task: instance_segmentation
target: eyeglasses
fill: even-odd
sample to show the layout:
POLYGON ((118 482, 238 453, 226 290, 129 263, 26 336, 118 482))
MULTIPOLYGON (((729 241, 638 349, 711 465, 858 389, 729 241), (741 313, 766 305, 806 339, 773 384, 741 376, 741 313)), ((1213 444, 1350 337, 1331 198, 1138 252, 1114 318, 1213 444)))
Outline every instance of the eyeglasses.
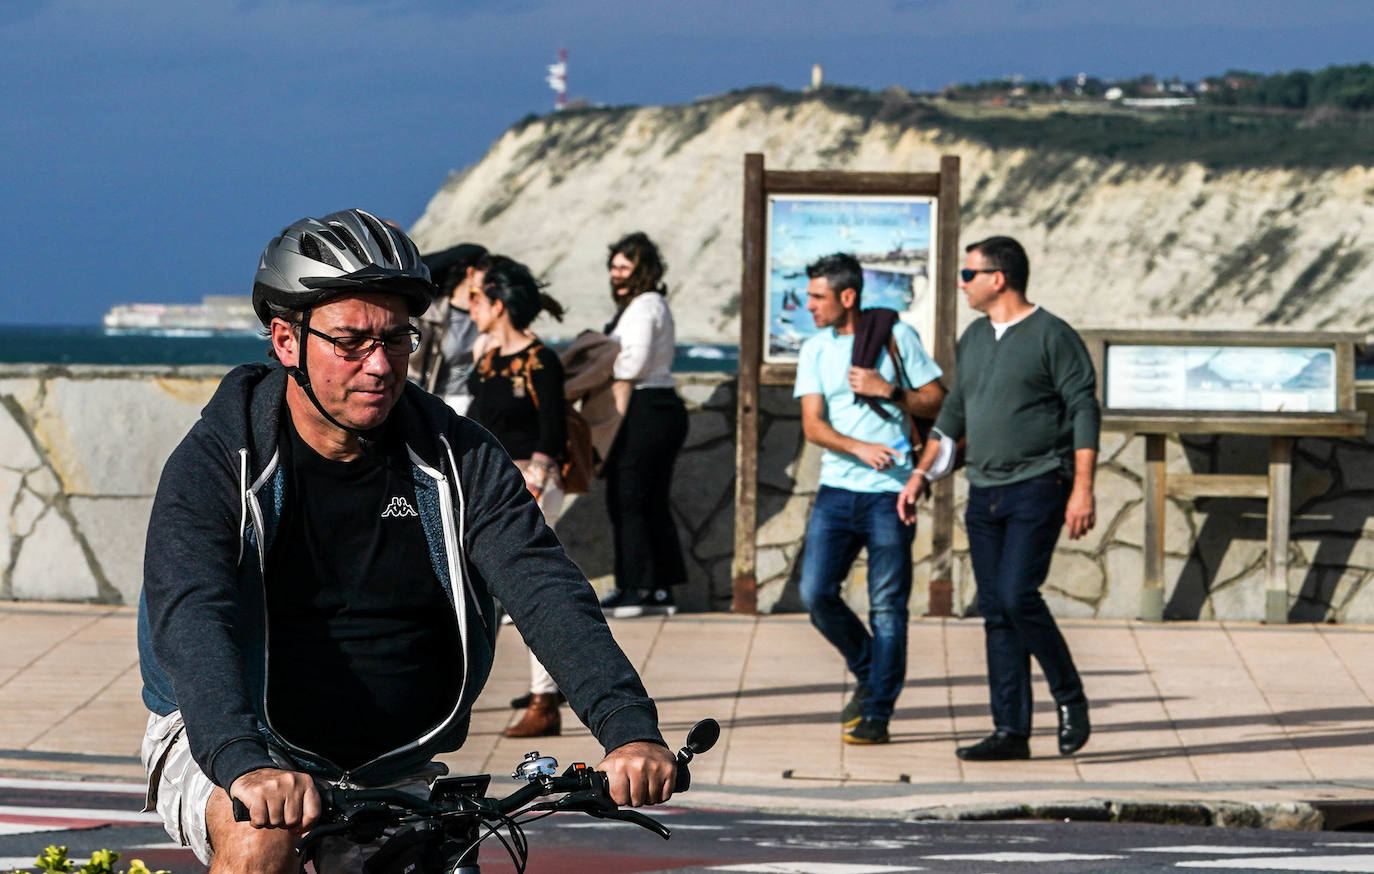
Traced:
POLYGON ((367 358, 379 344, 386 355, 399 357, 409 355, 418 349, 420 341, 420 331, 412 326, 401 332, 384 337, 363 335, 330 336, 307 326, 306 331, 331 343, 336 355, 347 360, 359 360, 367 358))
POLYGON ((965 268, 960 270, 960 278, 966 283, 971 282, 979 273, 990 273, 1001 272, 1001 268, 994 268, 972 269, 965 268))

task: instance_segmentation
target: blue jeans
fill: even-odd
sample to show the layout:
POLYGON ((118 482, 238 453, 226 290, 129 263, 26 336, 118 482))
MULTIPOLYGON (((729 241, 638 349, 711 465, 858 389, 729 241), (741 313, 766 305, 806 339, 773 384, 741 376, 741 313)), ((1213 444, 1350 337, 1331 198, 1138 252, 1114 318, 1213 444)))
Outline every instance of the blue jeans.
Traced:
POLYGON ((823 486, 818 491, 807 529, 799 592, 814 626, 842 654, 850 671, 869 691, 863 717, 889 721, 906 673, 908 605, 912 584, 911 546, 916 528, 902 524, 896 512, 896 493, 858 492, 823 486), (870 632, 840 596, 841 586, 861 548, 867 549, 870 632))
POLYGON ((1029 658, 1033 655, 1038 660, 1056 704, 1076 704, 1085 700, 1083 688, 1069 649, 1039 591, 1048 573, 1053 551, 1063 522, 1071 481, 1057 471, 1006 486, 985 488, 970 486, 965 520, 972 564, 977 584, 977 602, 984 620, 991 706, 995 729, 1016 735, 1030 736, 1032 701, 1029 658))

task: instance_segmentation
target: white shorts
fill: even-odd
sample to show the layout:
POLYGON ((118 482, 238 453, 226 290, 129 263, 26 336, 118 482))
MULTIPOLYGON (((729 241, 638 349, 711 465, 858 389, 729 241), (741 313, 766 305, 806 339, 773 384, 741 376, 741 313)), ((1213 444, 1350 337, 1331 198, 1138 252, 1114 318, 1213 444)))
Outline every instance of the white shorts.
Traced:
POLYGON ((209 798, 216 786, 200 769, 191 756, 184 726, 179 710, 163 716, 150 712, 141 750, 141 759, 148 777, 145 812, 156 811, 162 819, 166 831, 173 840, 191 849, 202 863, 208 865, 212 854, 206 821, 206 809, 209 798))
MULTIPOLYGON (((216 786, 201 770, 190 754, 184 723, 178 710, 164 716, 150 713, 140 757, 148 776, 145 812, 157 812, 162 819, 166 833, 181 845, 190 848, 202 863, 208 866, 213 855, 206 819, 207 803, 216 786)), ((317 866, 322 871, 360 871, 362 862, 376 850, 376 845, 359 845, 345 839, 330 837, 322 843, 317 866)), ((398 789, 426 797, 433 779, 448 772, 442 764, 432 762, 416 774, 378 787, 398 789)), ((295 766, 273 755, 279 765, 288 769, 295 766)))

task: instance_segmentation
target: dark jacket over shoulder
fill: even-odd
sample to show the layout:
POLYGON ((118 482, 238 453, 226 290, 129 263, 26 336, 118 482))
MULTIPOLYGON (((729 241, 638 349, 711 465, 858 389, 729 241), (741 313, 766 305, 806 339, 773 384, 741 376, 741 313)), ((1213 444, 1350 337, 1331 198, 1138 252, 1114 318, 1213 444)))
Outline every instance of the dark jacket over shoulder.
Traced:
MULTIPOLYGON (((288 744, 273 732, 266 704, 265 563, 287 496, 277 443, 287 375, 279 365, 254 364, 233 369, 164 467, 150 519, 139 620, 139 647, 146 705, 159 715, 181 710, 194 759, 222 788, 247 771, 274 766, 267 745, 283 750, 304 770, 331 779, 375 784, 411 771, 435 755, 459 748, 466 738, 471 708, 491 669, 497 619, 492 597, 499 599, 582 720, 608 751, 635 740, 662 743, 654 704, 608 630, 592 589, 549 529, 510 458, 488 432, 453 413, 442 401, 408 383, 389 420, 401 433, 412 461, 417 501, 434 569, 450 600, 462 645, 463 679, 448 716, 439 726, 347 774, 308 749, 288 744)), ((322 730, 346 714, 320 714, 322 730)))

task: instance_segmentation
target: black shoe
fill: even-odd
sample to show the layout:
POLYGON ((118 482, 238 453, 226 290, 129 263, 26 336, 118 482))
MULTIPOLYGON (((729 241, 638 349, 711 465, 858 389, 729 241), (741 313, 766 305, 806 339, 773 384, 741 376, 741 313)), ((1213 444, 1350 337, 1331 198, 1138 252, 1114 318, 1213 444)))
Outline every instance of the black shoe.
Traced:
POLYGON ((957 749, 956 754, 959 759, 967 761, 993 761, 1022 760, 1030 758, 1028 738, 996 730, 974 745, 957 749))
MULTIPOLYGON (((534 694, 528 692, 525 694, 509 700, 511 709, 518 710, 529 708, 534 694)), ((566 704, 566 695, 560 690, 555 693, 557 702, 560 705, 566 704)))
POLYGON ((840 720, 843 727, 849 729, 858 725, 862 717, 863 707, 869 696, 867 687, 862 684, 857 684, 851 697, 841 711, 840 720))
POLYGON ((845 743, 861 745, 880 744, 888 743, 890 739, 887 721, 867 718, 862 718, 852 727, 845 731, 842 738, 845 743))
POLYGON ((672 615, 676 613, 677 609, 671 588, 657 588, 642 594, 641 601, 645 612, 660 615, 672 615))
POLYGON ((1061 755, 1070 755, 1082 748, 1090 737, 1091 731, 1087 700, 1080 703, 1058 706, 1058 747, 1061 755))
POLYGON ((637 592, 614 588, 600 600, 600 605, 607 616, 614 618, 624 618, 644 615, 643 597, 637 592))

